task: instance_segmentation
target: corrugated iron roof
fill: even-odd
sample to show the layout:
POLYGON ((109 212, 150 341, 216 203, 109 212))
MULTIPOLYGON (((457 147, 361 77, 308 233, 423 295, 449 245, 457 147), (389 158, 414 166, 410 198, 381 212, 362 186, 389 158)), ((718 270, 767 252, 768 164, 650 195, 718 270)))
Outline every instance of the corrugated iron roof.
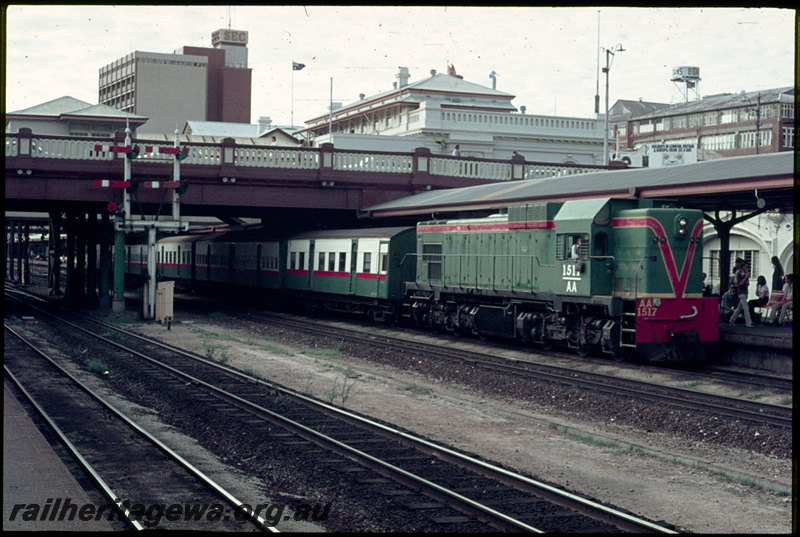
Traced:
MULTIPOLYGON (((794 168, 794 155, 791 151, 762 155, 727 158, 669 167, 615 170, 543 179, 495 183, 452 189, 429 191, 366 208, 364 212, 375 216, 397 214, 422 214, 434 211, 450 211, 483 208, 502 208, 512 203, 536 201, 574 199, 593 197, 631 197, 644 190, 679 192, 681 188, 700 187, 707 191, 719 189, 719 195, 735 188, 736 182, 774 178, 792 177, 794 168), (728 188, 716 187, 717 183, 726 183, 728 188)), ((783 201, 784 206, 791 206, 792 199, 783 201)))
POLYGON ((765 90, 709 96, 699 100, 676 104, 640 115, 633 115, 633 121, 677 115, 700 113, 708 111, 750 106, 755 106, 759 98, 762 105, 779 101, 781 95, 794 95, 794 88, 790 86, 765 90))
POLYGON ((21 110, 7 113, 6 116, 50 116, 56 118, 64 116, 102 117, 144 120, 148 119, 147 117, 129 113, 120 110, 103 104, 93 104, 68 96, 64 96, 53 100, 21 110))

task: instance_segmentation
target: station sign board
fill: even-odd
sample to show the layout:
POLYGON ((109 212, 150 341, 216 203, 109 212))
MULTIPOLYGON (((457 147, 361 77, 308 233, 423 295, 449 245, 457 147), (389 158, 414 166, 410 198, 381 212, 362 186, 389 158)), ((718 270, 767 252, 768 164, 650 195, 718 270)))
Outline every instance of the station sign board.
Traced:
POLYGON ((697 144, 693 143, 665 143, 661 144, 650 144, 648 148, 649 164, 649 168, 658 168, 685 164, 697 163, 697 144))

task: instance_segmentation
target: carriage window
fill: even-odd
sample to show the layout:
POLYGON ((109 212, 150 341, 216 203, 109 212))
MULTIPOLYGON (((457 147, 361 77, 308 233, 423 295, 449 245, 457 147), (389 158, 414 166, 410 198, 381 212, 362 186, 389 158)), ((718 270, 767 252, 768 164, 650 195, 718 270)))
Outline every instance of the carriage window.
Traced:
POLYGON ((363 255, 363 270, 366 274, 367 273, 371 272, 371 253, 367 252, 366 251, 363 255))
POLYGON ((339 256, 339 266, 338 268, 339 272, 346 272, 346 253, 340 251, 339 256))
POLYGON ((328 271, 333 272, 335 269, 335 261, 336 255, 333 251, 328 254, 328 271))
POLYGON ((289 269, 294 270, 296 267, 296 252, 291 252, 290 255, 290 260, 289 269))
POLYGON ((298 267, 301 270, 305 269, 305 252, 299 252, 298 267))
POLYGON ((325 264, 325 253, 323 252, 319 252, 318 257, 318 259, 317 270, 321 271, 324 270, 325 264))
POLYGON ((388 256, 386 253, 382 253, 381 256, 381 272, 387 272, 388 262, 388 256))

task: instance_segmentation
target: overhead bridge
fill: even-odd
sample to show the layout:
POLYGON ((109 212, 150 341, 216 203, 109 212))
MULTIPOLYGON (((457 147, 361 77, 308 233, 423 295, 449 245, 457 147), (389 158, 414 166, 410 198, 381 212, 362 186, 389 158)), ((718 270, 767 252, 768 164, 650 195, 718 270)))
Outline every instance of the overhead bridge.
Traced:
MULTIPOLYGON (((265 209, 286 208, 359 211, 371 206, 427 191, 484 184, 587 173, 608 169, 602 166, 526 162, 522 156, 507 160, 464 158, 433 154, 427 149, 420 148, 410 153, 339 150, 329 143, 317 148, 285 147, 245 144, 227 137, 220 142, 182 141, 181 180, 182 185, 181 204, 183 214, 198 215, 261 216, 265 209)), ((114 151, 123 145, 124 136, 114 140, 79 137, 42 136, 22 128, 18 134, 5 134, 6 202, 8 209, 23 211, 47 211, 59 206, 79 204, 85 210, 95 204, 102 208, 120 201, 120 188, 135 188, 137 203, 152 209, 162 203, 164 185, 171 186, 175 155, 161 153, 152 148, 172 144, 166 140, 135 139, 131 145, 140 151, 131 162, 131 185, 122 184, 124 159, 129 158, 130 151, 114 151)))

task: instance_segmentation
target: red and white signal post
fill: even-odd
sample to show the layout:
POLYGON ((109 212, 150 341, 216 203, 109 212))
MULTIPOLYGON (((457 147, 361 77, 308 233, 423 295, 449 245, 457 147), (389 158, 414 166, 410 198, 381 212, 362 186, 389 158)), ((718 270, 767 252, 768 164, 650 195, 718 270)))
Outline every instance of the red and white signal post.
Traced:
POLYGON ((145 152, 174 155, 173 181, 149 181, 139 182, 137 186, 147 188, 172 188, 172 213, 169 219, 159 220, 157 214, 149 218, 144 213, 140 219, 134 219, 131 210, 130 189, 132 185, 131 172, 132 161, 138 156, 141 150, 140 146, 132 147, 130 128, 126 128, 125 146, 109 148, 96 147, 97 151, 108 150, 125 154, 123 181, 98 181, 98 186, 110 186, 123 188, 122 210, 114 214, 115 240, 114 273, 114 294, 112 298, 112 311, 124 311, 124 271, 125 233, 147 231, 147 275, 144 288, 143 305, 143 319, 155 319, 155 310, 157 285, 156 264, 156 239, 157 231, 188 231, 188 222, 183 222, 180 217, 181 173, 181 162, 188 154, 180 149, 177 130, 173 147, 159 147, 145 146, 145 152))

